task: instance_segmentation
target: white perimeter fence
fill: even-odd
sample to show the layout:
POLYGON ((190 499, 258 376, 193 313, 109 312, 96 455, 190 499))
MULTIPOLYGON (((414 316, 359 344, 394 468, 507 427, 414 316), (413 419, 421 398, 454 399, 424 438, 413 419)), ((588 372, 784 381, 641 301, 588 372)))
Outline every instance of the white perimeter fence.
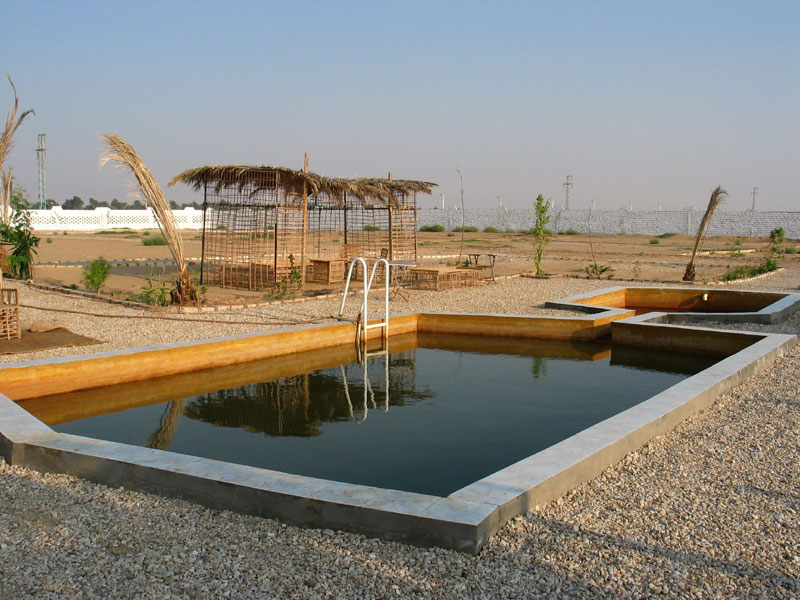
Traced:
MULTIPOLYGON (((677 211, 597 210, 591 212, 591 231, 600 234, 624 234, 635 233, 651 235, 670 233, 695 235, 704 211, 692 207, 677 211)), ((30 210, 33 229, 44 231, 92 231, 117 228, 144 229, 158 228, 152 210, 112 210, 104 207, 91 210, 63 210, 59 206, 49 210, 30 210)), ((767 212, 749 211, 736 212, 716 211, 709 229, 709 235, 766 236, 776 227, 783 227, 787 238, 800 238, 800 211, 767 212)), ((489 208, 485 209, 465 209, 463 216, 464 224, 481 230, 491 226, 499 231, 514 230, 527 230, 533 226, 535 215, 532 209, 489 208)), ((554 208, 551 213, 550 229, 557 232, 571 229, 584 233, 588 231, 589 210, 554 208)), ((426 208, 418 210, 418 226, 442 225, 448 232, 462 225, 462 211, 454 207, 442 208, 426 208)), ((174 212, 179 229, 202 229, 203 211, 188 207, 174 212)))

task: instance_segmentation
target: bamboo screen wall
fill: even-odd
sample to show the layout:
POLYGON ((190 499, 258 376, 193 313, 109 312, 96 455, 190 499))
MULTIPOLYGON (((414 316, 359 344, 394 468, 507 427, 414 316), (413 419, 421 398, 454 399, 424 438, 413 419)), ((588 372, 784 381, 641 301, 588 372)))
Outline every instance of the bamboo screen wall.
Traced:
POLYGON ((201 275, 204 284, 255 290, 268 289, 288 277, 295 268, 302 280, 315 271, 309 261, 315 259, 348 259, 358 257, 416 261, 416 192, 430 193, 434 183, 419 181, 367 178, 328 178, 309 172, 271 166, 207 166, 185 171, 172 179, 170 185, 180 182, 204 191, 202 264, 201 275))
POLYGON ((345 201, 331 199, 328 195, 321 194, 309 199, 308 216, 308 253, 310 258, 352 258, 356 256, 367 258, 377 258, 383 256, 396 260, 416 260, 416 200, 413 192, 397 196, 397 202, 388 205, 381 199, 363 199, 348 195, 345 201))
POLYGON ((235 182, 215 186, 205 185, 203 238, 202 277, 205 284, 254 290, 271 288, 277 281, 288 277, 292 266, 301 269, 304 263, 304 231, 303 190, 282 185, 279 171, 265 171, 243 183, 235 182))

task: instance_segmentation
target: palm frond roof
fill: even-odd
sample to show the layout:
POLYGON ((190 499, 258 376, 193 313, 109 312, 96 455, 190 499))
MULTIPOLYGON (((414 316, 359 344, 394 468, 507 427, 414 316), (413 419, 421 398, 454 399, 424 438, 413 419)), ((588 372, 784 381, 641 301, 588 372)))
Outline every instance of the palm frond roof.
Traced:
POLYGON ((368 178, 337 178, 327 177, 314 173, 269 165, 253 166, 205 166, 186 170, 172 178, 167 185, 172 186, 178 183, 183 183, 198 191, 206 186, 218 193, 224 188, 231 187, 242 189, 248 185, 263 187, 265 180, 269 177, 276 176, 276 185, 285 191, 296 193, 305 183, 307 192, 311 195, 323 193, 342 202, 347 196, 354 197, 365 203, 377 200, 386 203, 396 203, 398 196, 418 192, 430 194, 437 184, 423 181, 396 179, 368 178))

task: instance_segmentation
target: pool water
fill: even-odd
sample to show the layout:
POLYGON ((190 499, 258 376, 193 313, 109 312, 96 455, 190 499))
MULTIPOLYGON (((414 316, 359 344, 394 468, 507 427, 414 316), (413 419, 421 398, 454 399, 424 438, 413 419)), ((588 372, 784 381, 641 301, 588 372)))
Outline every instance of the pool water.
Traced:
MULTIPOLYGON (((315 369, 284 368, 278 378, 268 362, 246 366, 248 383, 241 385, 240 377, 222 377, 211 372, 70 394, 22 405, 58 431, 331 480, 444 496, 641 402, 718 361, 718 357, 591 343, 422 334, 390 344, 390 355, 342 365, 325 364, 315 369), (49 416, 47 406, 81 407, 49 416), (93 403, 116 410, 105 415, 93 403), (131 398, 120 405, 103 399, 131 398)), ((356 351, 349 348, 338 351, 352 360, 356 351)), ((316 352, 295 364, 306 365, 316 352)))

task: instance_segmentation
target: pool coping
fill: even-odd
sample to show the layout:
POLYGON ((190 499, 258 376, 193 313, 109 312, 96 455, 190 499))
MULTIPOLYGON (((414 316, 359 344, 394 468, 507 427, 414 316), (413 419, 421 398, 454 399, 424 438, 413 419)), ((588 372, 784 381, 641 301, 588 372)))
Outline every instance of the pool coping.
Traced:
MULTIPOLYGON (((537 323, 552 319, 580 320, 609 326, 614 342, 637 344, 640 336, 656 327, 664 337, 677 336, 687 341, 691 349, 704 350, 703 343, 714 346, 720 338, 745 348, 639 404, 444 497, 336 482, 55 432, 4 395, 0 393, 0 454, 11 464, 29 467, 40 471, 69 474, 113 486, 119 486, 193 501, 205 506, 278 519, 305 527, 329 527, 426 546, 434 545, 477 554, 491 536, 510 519, 558 497, 575 486, 590 479, 654 437, 668 432, 690 415, 711 405, 719 395, 766 367, 796 344, 796 336, 716 330, 665 323, 667 312, 630 316, 631 310, 601 307, 602 311, 587 317, 545 317, 436 313, 414 313, 417 327, 427 319, 428 325, 448 332, 473 323, 489 323, 505 331, 511 323, 537 323)), ((188 342, 60 359, 13 364, 0 369, 0 376, 17 368, 85 363, 87 359, 127 359, 145 352, 177 349, 221 342, 237 342, 296 330, 261 334, 246 334, 199 342, 188 342)), ((311 325, 308 329, 342 328, 342 324, 311 325)), ((393 319, 408 320, 410 315, 397 315, 393 319)))

